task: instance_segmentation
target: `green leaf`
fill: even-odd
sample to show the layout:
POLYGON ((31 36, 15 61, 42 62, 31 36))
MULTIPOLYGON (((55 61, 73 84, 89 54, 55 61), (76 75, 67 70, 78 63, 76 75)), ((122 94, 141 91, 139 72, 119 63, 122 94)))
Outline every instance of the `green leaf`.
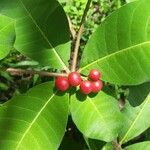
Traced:
POLYGON ((24 0, 1 0, 0 3, 0 13, 1 13, 8 16, 12 18, 16 21, 16 35, 15 48, 23 54, 29 57, 38 61, 44 65, 50 65, 51 67, 60 68, 66 68, 66 66, 68 62, 69 56, 70 44, 69 29, 67 19, 65 14, 60 4, 55 0, 37 0, 39 1, 31 0, 30 1, 24 0))
POLYGON ((119 110, 117 100, 112 97, 108 95, 101 91, 100 93, 99 93, 95 96, 85 97, 81 94, 77 92, 77 94, 72 96, 71 99, 71 112, 73 120, 78 128, 85 136, 89 138, 96 139, 108 142, 113 140, 114 139, 118 136, 118 130, 119 132, 122 126, 122 121, 121 114, 119 110), (77 100, 80 98, 82 101, 77 100))
POLYGON ((14 97, 13 99, 3 105, 0 110, 0 149, 7 150, 23 150, 27 149, 31 150, 39 150, 44 149, 57 150, 59 146, 63 136, 64 135, 67 122, 68 114, 68 96, 64 95, 65 96, 60 96, 59 92, 53 92, 53 86, 54 86, 52 82, 48 82, 37 86, 30 90, 25 94, 14 97))
POLYGON ((112 143, 108 143, 101 149, 104 150, 114 150, 112 143))
POLYGON ((15 22, 14 20, 10 18, 0 14, 0 60, 7 56, 12 48, 13 48, 14 41, 15 39, 15 31, 14 26, 15 22))
POLYGON ((98 150, 102 149, 103 145, 104 147, 105 142, 98 140, 91 139, 84 137, 86 143, 88 148, 90 149, 88 150, 98 150))
POLYGON ((146 142, 137 143, 129 146, 124 149, 126 150, 150 150, 150 141, 146 141, 146 142))
POLYGON ((131 105, 133 106, 137 106, 141 104, 145 99, 150 92, 150 82, 145 83, 140 85, 134 86, 129 87, 129 92, 128 99, 131 105))
POLYGON ((117 93, 114 85, 105 84, 105 85, 102 90, 104 92, 108 95, 109 95, 117 99, 117 93))
POLYGON ((38 66, 39 65, 38 62, 34 61, 27 60, 19 62, 13 65, 16 67, 20 67, 29 66, 38 66))
POLYGON ((126 0, 127 4, 128 3, 136 1, 137 0, 126 0))
POLYGON ((150 126, 144 133, 144 139, 147 140, 145 141, 150 140, 150 126))
POLYGON ((128 102, 122 112, 124 116, 124 127, 123 127, 119 136, 120 138, 120 144, 124 143, 137 136, 143 132, 150 127, 150 118, 149 120, 150 112, 150 93, 145 100, 140 106, 134 107, 130 106, 128 102))
POLYGON ((140 1, 137 1, 126 5, 121 8, 108 17, 106 19, 98 28, 96 32, 92 36, 88 42, 85 48, 82 59, 81 64, 81 68, 80 70, 82 73, 87 75, 91 68, 95 68, 99 69, 102 73, 102 79, 108 82, 123 85, 134 85, 146 82, 146 81, 150 81, 150 49, 150 18, 149 20, 150 14, 150 5, 149 0, 144 0, 140 1))
POLYGON ((4 90, 5 91, 9 89, 8 85, 4 83, 1 83, 0 81, 0 91, 4 90))

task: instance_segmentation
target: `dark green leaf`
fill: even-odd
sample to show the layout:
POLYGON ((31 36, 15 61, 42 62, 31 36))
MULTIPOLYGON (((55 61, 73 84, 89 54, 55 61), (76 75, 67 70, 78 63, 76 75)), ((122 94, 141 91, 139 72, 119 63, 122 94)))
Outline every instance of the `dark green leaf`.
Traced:
POLYGON ((85 137, 84 140, 85 138, 85 142, 86 142, 89 149, 90 150, 98 150, 102 149, 103 145, 104 147, 105 142, 98 140, 90 139, 85 137))
POLYGON ((55 0, 37 0, 39 1, 31 0, 1 0, 0 3, 0 13, 1 13, 8 16, 12 18, 16 21, 16 35, 15 48, 19 51, 25 55, 34 59, 38 61, 44 65, 50 65, 51 67, 62 68, 66 68, 67 62, 69 58, 70 43, 69 40, 69 31, 67 19, 63 10, 60 4, 55 0))
POLYGON ((137 106, 141 104, 145 99, 150 91, 150 82, 148 82, 137 86, 133 86, 129 87, 129 94, 128 99, 131 105, 133 106, 137 106))

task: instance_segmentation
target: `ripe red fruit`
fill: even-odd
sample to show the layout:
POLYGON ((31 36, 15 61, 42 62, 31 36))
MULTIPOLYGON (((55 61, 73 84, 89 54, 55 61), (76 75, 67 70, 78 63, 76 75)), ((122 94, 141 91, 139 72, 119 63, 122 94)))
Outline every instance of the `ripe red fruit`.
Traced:
POLYGON ((95 69, 92 69, 89 74, 89 78, 94 81, 95 81, 99 80, 100 76, 101 76, 99 71, 95 69))
POLYGON ((79 73, 77 72, 71 72, 68 77, 68 80, 70 85, 76 87, 74 86, 78 86, 81 82, 81 77, 79 73))
POLYGON ((61 77, 57 77, 55 81, 55 85, 57 89, 61 91, 65 91, 69 88, 69 84, 68 79, 67 77, 59 76, 61 77))
POLYGON ((92 92, 92 83, 90 81, 86 80, 82 81, 80 85, 80 89, 83 94, 88 94, 92 92))
POLYGON ((93 82, 92 85, 92 93, 96 93, 100 91, 101 90, 103 86, 103 82, 100 80, 93 82))

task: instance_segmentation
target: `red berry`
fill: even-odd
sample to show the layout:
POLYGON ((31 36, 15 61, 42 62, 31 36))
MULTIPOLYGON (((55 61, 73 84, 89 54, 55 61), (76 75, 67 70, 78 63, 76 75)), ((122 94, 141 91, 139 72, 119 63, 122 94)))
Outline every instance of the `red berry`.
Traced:
POLYGON ((95 81, 99 80, 100 76, 101 76, 99 71, 95 69, 92 69, 89 74, 89 78, 94 81, 95 81))
POLYGON ((88 94, 92 92, 92 83, 90 81, 86 80, 82 81, 80 85, 80 89, 83 94, 88 94))
POLYGON ((79 73, 77 72, 71 72, 68 77, 69 84, 72 86, 78 86, 81 82, 81 77, 79 73))
POLYGON ((69 83, 67 77, 65 77, 59 76, 61 77, 57 77, 55 81, 55 85, 58 90, 62 91, 66 91, 69 87, 69 83))
POLYGON ((103 86, 103 82, 100 80, 96 81, 91 84, 93 85, 92 88, 92 92, 95 93, 99 92, 102 88, 103 86))

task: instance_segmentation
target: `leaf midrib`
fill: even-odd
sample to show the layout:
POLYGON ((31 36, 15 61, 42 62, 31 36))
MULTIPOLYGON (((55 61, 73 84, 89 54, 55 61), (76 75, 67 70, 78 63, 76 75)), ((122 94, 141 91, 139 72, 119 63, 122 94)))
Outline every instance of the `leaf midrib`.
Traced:
POLYGON ((50 42, 44 33, 40 28, 39 26, 30 13, 27 9, 23 2, 21 1, 23 0, 19 0, 23 7, 27 13, 28 15, 31 19, 35 25, 38 29, 41 34, 48 44, 52 49, 52 50, 57 58, 58 58, 59 61, 65 70, 67 70, 68 73, 69 71, 69 70, 64 62, 60 56, 50 42))
POLYGON ((105 121, 104 117, 103 117, 98 109, 95 104, 92 100, 93 99, 88 98, 90 102, 93 106, 100 117, 103 121, 105 125, 106 128, 105 128, 108 132, 109 134, 111 131, 107 125, 107 123, 105 123, 105 121))
POLYGON ((105 56, 98 59, 83 67, 78 71, 81 72, 90 66, 96 63, 104 60, 117 54, 122 53, 126 51, 131 50, 136 47, 141 46, 146 44, 150 44, 150 41, 145 41, 147 42, 144 42, 131 46, 124 49, 122 49, 120 50, 105 56))
POLYGON ((137 121, 141 115, 145 107, 149 101, 150 97, 149 99, 150 96, 150 94, 146 99, 145 103, 144 103, 142 108, 141 106, 139 113, 138 112, 137 116, 127 131, 123 137, 120 141, 120 146, 126 139, 126 138, 134 126, 137 121))
POLYGON ((11 21, 11 22, 2 28, 1 27, 0 32, 7 28, 8 27, 13 24, 14 21, 11 21))
POLYGON ((24 133, 22 137, 17 145, 16 150, 18 150, 19 146, 20 147, 23 140, 28 133, 32 127, 33 125, 41 114, 44 109, 45 109, 48 104, 53 98, 55 96, 57 92, 57 90, 48 100, 42 107, 37 114, 33 120, 30 124, 29 126, 24 133))

